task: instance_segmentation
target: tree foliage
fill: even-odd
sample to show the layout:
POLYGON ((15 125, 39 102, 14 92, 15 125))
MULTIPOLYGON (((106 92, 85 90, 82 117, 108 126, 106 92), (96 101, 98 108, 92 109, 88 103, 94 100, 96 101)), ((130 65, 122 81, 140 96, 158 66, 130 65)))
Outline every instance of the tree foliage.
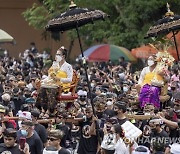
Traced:
MULTIPOLYGON (((136 47, 151 40, 143 39, 150 26, 154 24, 158 19, 162 18, 166 11, 167 11, 166 7, 166 3, 169 2, 172 12, 173 10, 176 14, 180 13, 180 1, 178 0, 133 0, 74 0, 78 7, 84 7, 96 9, 100 9, 110 15, 110 18, 104 21, 96 21, 93 25, 91 24, 86 25, 80 28, 80 34, 85 44, 88 46, 94 43, 109 43, 114 44, 125 47, 129 49, 136 47)), ((39 4, 33 4, 32 8, 26 10, 23 15, 30 25, 37 29, 44 29, 45 25, 47 24, 48 20, 57 15, 67 10, 70 3, 68 0, 39 0, 39 4)), ((69 34, 69 38, 73 39, 77 37, 73 29, 69 34)), ((48 33, 44 33, 43 37, 46 37, 48 33)))

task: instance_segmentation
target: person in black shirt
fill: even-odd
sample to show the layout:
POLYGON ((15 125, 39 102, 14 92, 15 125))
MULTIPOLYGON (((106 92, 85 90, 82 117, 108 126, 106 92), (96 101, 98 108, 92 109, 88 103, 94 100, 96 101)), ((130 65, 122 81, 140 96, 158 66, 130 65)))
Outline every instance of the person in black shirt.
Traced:
POLYGON ((15 102, 11 101, 11 95, 7 93, 6 93, 1 96, 2 98, 2 102, 0 103, 4 106, 7 106, 8 107, 10 111, 14 112, 15 108, 14 103, 15 102))
POLYGON ((11 128, 8 128, 7 130, 6 128, 3 134, 4 138, 4 143, 1 143, 0 146, 0 153, 16 154, 22 154, 20 153, 26 154, 30 154, 29 151, 29 147, 27 143, 25 143, 25 145, 24 149, 20 149, 20 147, 16 142, 17 135, 15 130, 11 128))
MULTIPOLYGON (((180 135, 180 131, 179 127, 180 129, 180 123, 179 121, 180 117, 179 119, 180 111, 179 113, 180 109, 180 93, 176 93, 174 98, 173 105, 174 103, 174 108, 177 114, 175 115, 177 116, 172 116, 175 118, 173 119, 165 119, 169 117, 164 118, 166 117, 165 116, 161 114, 159 114, 159 118, 168 126, 169 126, 170 130, 170 137, 174 137, 179 138, 179 137, 180 135)), ((180 142, 180 140, 179 139, 175 142, 180 142)))
MULTIPOLYGON (((2 132, 3 132, 5 128, 14 128, 14 124, 13 126, 12 121, 10 123, 10 120, 5 120, 6 117, 5 116, 6 112, 7 114, 8 107, 6 107, 0 104, 0 127, 2 127, 2 132)), ((1 136, 0 138, 0 144, 1 142, 1 136)))
POLYGON ((155 118, 151 120, 150 120, 149 124, 151 128, 151 132, 152 131, 150 135, 151 141, 155 148, 155 145, 160 144, 163 149, 162 148, 158 151, 163 150, 164 150, 165 154, 167 151, 168 153, 170 148, 169 146, 170 142, 169 140, 169 136, 165 130, 161 128, 161 121, 160 123, 159 119, 155 118))
POLYGON ((13 94, 12 101, 14 102, 15 108, 14 115, 16 115, 20 109, 22 104, 26 103, 25 102, 25 97, 23 97, 22 93, 21 95, 21 90, 18 88, 16 86, 13 90, 13 94))
POLYGON ((63 133, 64 134, 62 140, 61 138, 61 143, 60 145, 65 148, 68 148, 69 146, 68 142, 69 144, 71 140, 71 129, 65 122, 68 115, 65 113, 59 113, 56 118, 56 129, 61 130, 63 133))
POLYGON ((127 121, 128 120, 125 115, 127 108, 125 102, 124 102, 119 101, 114 104, 114 109, 118 123, 121 125, 127 121))
POLYGON ((38 52, 38 50, 37 50, 35 42, 31 42, 30 45, 30 50, 29 48, 30 52, 31 53, 34 55, 36 55, 38 52))
POLYGON ((98 138, 96 132, 95 126, 95 122, 93 118, 93 114, 92 107, 87 107, 85 111, 86 113, 86 120, 83 122, 79 123, 80 129, 81 127, 80 142, 79 140, 78 154, 96 154, 97 152, 98 142, 98 138))
POLYGON ((23 136, 24 137, 26 137, 26 142, 28 143, 30 150, 31 154, 42 154, 43 149, 43 145, 41 140, 39 136, 33 128, 34 128, 34 126, 32 122, 33 121, 27 120, 22 122, 22 126, 20 130, 19 132, 18 130, 19 135, 18 133, 18 138, 19 138, 23 136))
POLYGON ((77 102, 76 100, 75 105, 79 106, 80 109, 83 114, 85 109, 88 105, 89 105, 87 97, 87 92, 83 90, 80 89, 77 93, 78 97, 77 102))
POLYGON ((126 62, 124 57, 120 57, 119 60, 119 65, 123 67, 125 70, 127 66, 127 62, 126 62))
POLYGON ((55 154, 70 154, 70 152, 64 148, 60 146, 61 140, 63 137, 63 132, 59 130, 52 130, 49 132, 48 139, 48 146, 43 150, 43 154, 49 153, 47 152, 50 151, 54 153, 55 154), (54 148, 53 149, 53 150, 50 149, 54 148), (50 147, 52 148, 49 148, 50 147))
POLYGON ((41 140, 44 145, 45 147, 47 143, 47 133, 46 129, 43 125, 38 123, 37 119, 39 118, 40 112, 37 110, 32 110, 31 113, 32 121, 34 124, 34 129, 37 133, 39 136, 41 140))

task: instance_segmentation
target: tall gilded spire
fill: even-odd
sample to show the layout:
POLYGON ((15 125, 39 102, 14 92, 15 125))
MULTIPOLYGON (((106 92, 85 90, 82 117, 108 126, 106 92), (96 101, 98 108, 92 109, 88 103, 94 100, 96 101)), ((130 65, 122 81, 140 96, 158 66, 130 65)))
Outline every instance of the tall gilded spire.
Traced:
POLYGON ((166 7, 167 5, 167 11, 165 15, 166 17, 171 16, 175 15, 173 14, 175 13, 170 10, 170 5, 167 3, 166 7))
POLYGON ((69 0, 71 1, 71 5, 70 3, 69 8, 73 8, 78 6, 73 2, 75 1, 71 0, 69 0))

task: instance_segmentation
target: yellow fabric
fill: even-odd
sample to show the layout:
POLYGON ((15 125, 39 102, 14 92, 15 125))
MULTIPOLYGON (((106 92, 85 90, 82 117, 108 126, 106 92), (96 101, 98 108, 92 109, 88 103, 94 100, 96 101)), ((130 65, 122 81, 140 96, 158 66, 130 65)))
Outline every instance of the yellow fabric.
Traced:
MULTIPOLYGON (((58 79, 63 78, 67 78, 67 73, 63 71, 59 70, 55 70, 51 67, 48 71, 48 74, 51 76, 52 73, 55 73, 57 78, 60 78, 58 79)), ((64 83, 58 82, 57 84, 59 85, 60 84, 63 88, 64 89, 63 92, 69 92, 70 88, 66 88, 69 87, 70 87, 71 83, 64 83)))
MULTIPOLYGON (((65 72, 60 70, 60 71, 57 72, 56 77, 61 78, 67 78, 67 73, 65 72)), ((65 89, 67 88, 65 87, 70 87, 71 83, 61 83, 63 88, 64 90, 65 88, 64 92, 69 92, 70 88, 65 89)))
POLYGON ((51 66, 48 71, 48 73, 49 75, 54 72, 54 70, 51 66))
POLYGON ((163 81, 163 78, 159 75, 158 74, 153 72, 150 72, 146 74, 143 82, 143 85, 148 84, 150 85, 151 83, 151 79, 152 81, 154 77, 159 81, 163 81))
POLYGON ((63 71, 58 71, 56 75, 58 78, 67 78, 67 73, 63 71))
MULTIPOLYGON (((151 83, 151 79, 152 81, 154 77, 159 81, 164 81, 163 78, 164 77, 162 77, 156 73, 152 72, 150 72, 146 74, 144 80, 143 85, 148 84, 150 85, 151 83)), ((163 96, 167 95, 167 89, 168 85, 166 84, 162 87, 161 88, 161 95, 163 96)))

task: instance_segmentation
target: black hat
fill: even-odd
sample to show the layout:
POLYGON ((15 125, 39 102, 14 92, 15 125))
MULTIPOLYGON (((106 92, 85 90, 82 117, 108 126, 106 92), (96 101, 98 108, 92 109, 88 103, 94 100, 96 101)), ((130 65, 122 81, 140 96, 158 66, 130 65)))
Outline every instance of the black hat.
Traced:
POLYGON ((32 80, 33 79, 34 80, 38 78, 36 74, 31 74, 30 79, 32 80))
POLYGON ((141 145, 137 147, 133 152, 135 154, 141 153, 144 154, 149 154, 150 151, 149 150, 147 147, 141 145))
POLYGON ((29 104, 33 104, 37 102, 36 101, 34 98, 30 97, 31 98, 26 98, 25 101, 25 103, 29 104))

